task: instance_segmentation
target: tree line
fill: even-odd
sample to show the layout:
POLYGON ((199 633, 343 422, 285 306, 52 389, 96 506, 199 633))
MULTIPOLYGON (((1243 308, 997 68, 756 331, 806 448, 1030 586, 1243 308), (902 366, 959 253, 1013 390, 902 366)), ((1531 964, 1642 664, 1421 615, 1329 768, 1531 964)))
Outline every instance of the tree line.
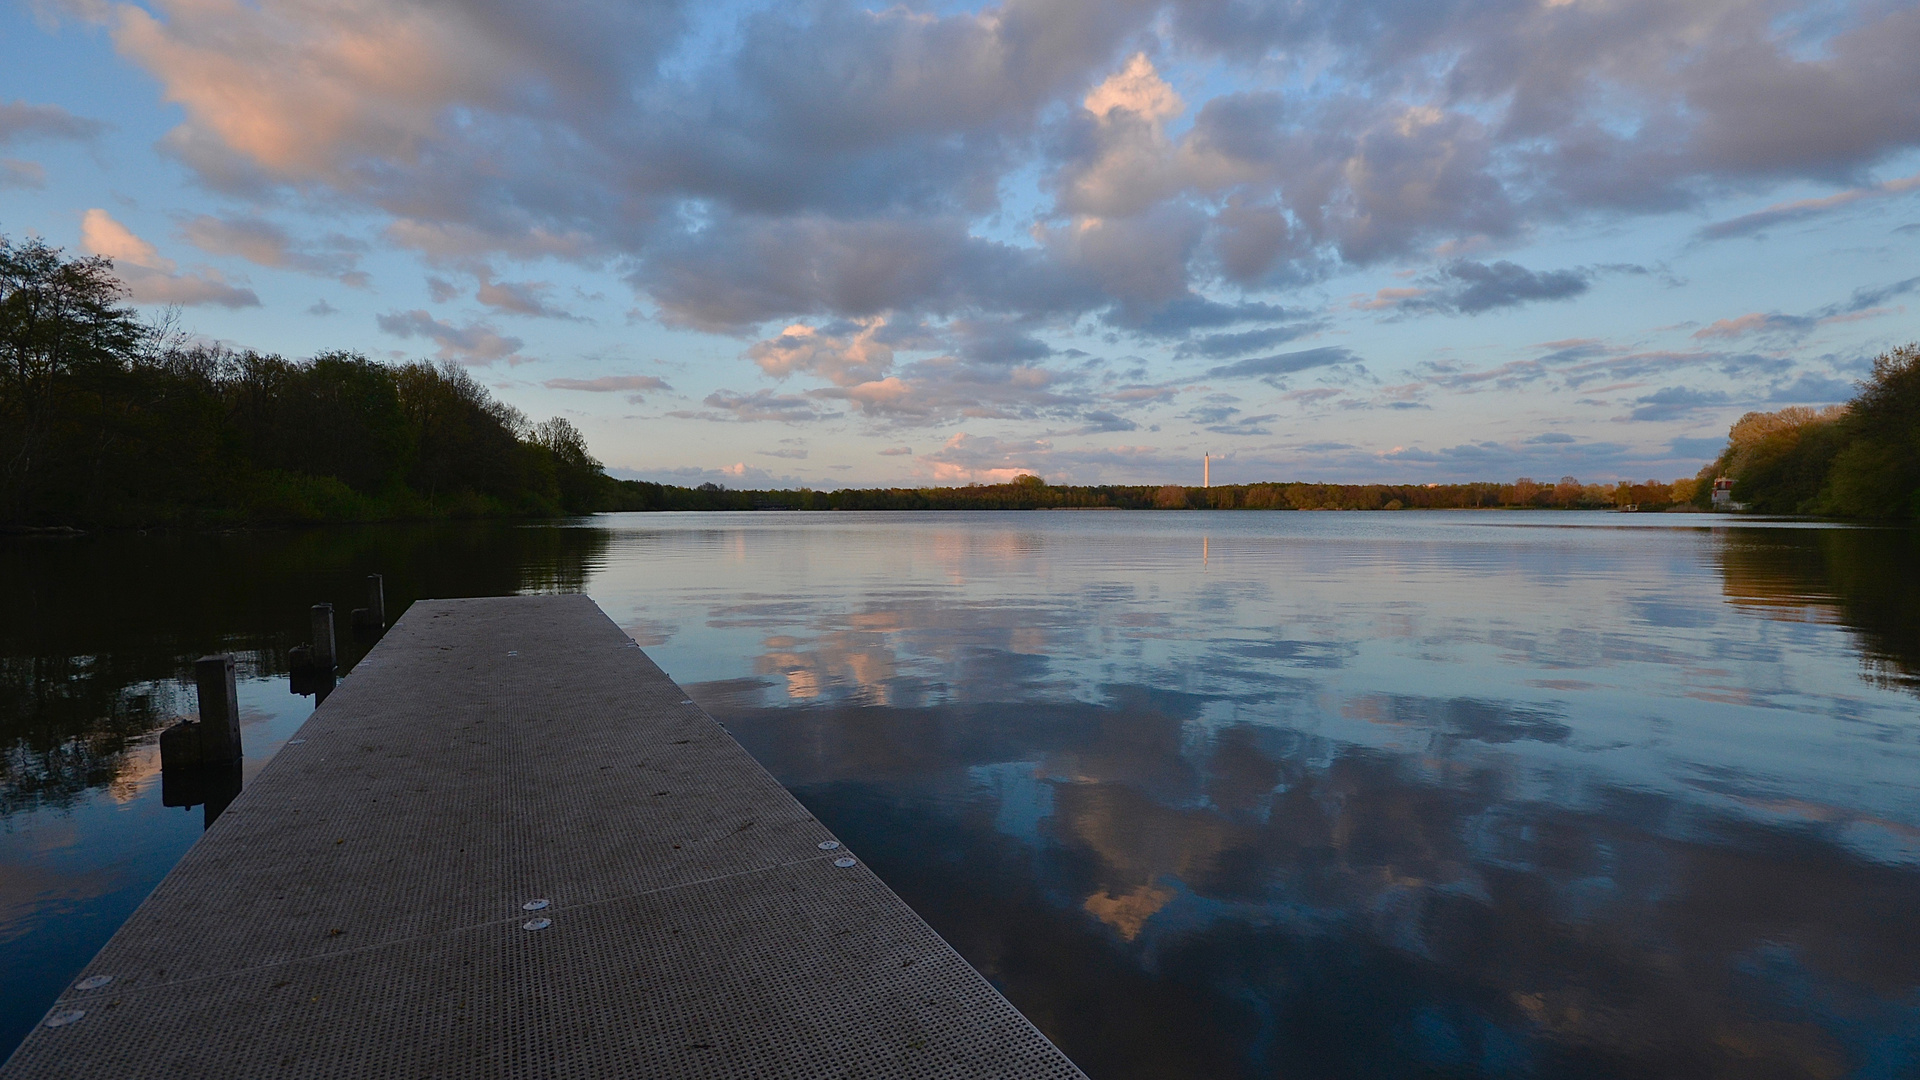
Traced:
POLYGON ((692 489, 629 481, 617 481, 619 509, 646 510, 1096 510, 1101 509, 1368 510, 1507 508, 1664 510, 1691 500, 1696 481, 1584 484, 1571 476, 1549 484, 1522 478, 1512 483, 1424 484, 1325 484, 1294 482, 1190 487, 1175 485, 1051 485, 1035 475, 1023 474, 1007 483, 953 487, 849 489, 832 491, 796 490, 735 490, 711 484, 692 489))
POLYGON ((573 425, 560 417, 535 425, 454 364, 381 364, 353 352, 328 352, 303 360, 192 343, 166 321, 154 326, 138 318, 106 258, 68 258, 38 240, 15 244, 0 236, 0 524, 141 526, 556 515, 605 509, 613 486, 573 425))
POLYGON ((1820 410, 1795 406, 1772 413, 1748 413, 1732 426, 1727 447, 1699 476, 1696 504, 1707 506, 1713 478, 1731 478, 1733 500, 1759 512, 1886 520, 1920 519, 1920 343, 1901 346, 1879 356, 1857 395, 1849 403, 1820 410))

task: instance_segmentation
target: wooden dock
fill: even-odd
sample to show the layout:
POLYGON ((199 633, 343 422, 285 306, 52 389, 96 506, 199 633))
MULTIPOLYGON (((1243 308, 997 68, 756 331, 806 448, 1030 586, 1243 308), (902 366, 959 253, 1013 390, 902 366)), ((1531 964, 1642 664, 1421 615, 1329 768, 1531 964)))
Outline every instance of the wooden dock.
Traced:
POLYGON ((1074 1065, 799 804, 584 595, 417 602, 139 907, 0 1071, 0 1078, 527 1077, 1081 1077, 1074 1065))

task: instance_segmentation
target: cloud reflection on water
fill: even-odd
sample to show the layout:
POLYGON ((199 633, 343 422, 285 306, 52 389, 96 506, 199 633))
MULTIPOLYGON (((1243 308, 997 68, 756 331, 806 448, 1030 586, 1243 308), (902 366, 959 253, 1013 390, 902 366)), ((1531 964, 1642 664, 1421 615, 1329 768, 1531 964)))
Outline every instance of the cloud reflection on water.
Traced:
POLYGON ((680 587, 631 590, 613 574, 590 587, 688 627, 654 653, 670 672, 746 668, 689 690, 1096 1077, 1200 1075, 1844 1075, 1920 1066, 1920 931, 1902 914, 1920 903, 1920 756, 1910 696, 1859 675, 1863 646, 1899 664, 1899 631, 1858 627, 1830 578, 1834 557, 1885 558, 1825 534, 1522 528, 1540 517, 1457 516, 1418 520, 1199 515, 1076 522, 1013 516, 846 525, 741 521, 746 530, 791 529, 808 556, 746 581, 699 626, 701 598, 718 595, 663 531, 647 540, 682 575, 680 587), (1792 591, 1822 606, 1812 622, 1794 605, 1744 602, 1792 591), (1766 593, 1743 572, 1799 568, 1766 593), (1207 561, 1186 539, 1205 522, 1207 561))

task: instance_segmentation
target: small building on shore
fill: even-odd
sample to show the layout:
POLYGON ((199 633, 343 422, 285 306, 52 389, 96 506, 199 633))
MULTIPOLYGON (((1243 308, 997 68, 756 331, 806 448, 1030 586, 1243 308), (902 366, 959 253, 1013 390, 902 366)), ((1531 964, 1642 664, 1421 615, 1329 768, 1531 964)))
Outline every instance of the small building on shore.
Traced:
POLYGON ((1745 505, 1734 502, 1732 497, 1733 481, 1725 476, 1714 479, 1711 495, 1711 505, 1714 510, 1721 511, 1743 510, 1745 505))

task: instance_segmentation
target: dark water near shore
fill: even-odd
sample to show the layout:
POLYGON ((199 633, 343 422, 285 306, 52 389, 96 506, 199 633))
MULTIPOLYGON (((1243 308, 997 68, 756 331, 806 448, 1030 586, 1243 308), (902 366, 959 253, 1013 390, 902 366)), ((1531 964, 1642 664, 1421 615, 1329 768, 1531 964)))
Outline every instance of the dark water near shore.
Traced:
POLYGON ((358 606, 364 574, 386 574, 391 615, 415 597, 584 589, 821 818, 1095 1078, 1189 1076, 1920 1076, 1920 547, 1914 532, 1655 516, 1543 513, 615 515, 565 527, 404 527, 212 536, 0 537, 0 1001, 3 1054, 201 831, 201 809, 162 808, 155 735, 193 707, 190 661, 206 651, 239 653, 249 777, 312 708, 285 688, 286 650, 304 639, 307 605, 358 606))

